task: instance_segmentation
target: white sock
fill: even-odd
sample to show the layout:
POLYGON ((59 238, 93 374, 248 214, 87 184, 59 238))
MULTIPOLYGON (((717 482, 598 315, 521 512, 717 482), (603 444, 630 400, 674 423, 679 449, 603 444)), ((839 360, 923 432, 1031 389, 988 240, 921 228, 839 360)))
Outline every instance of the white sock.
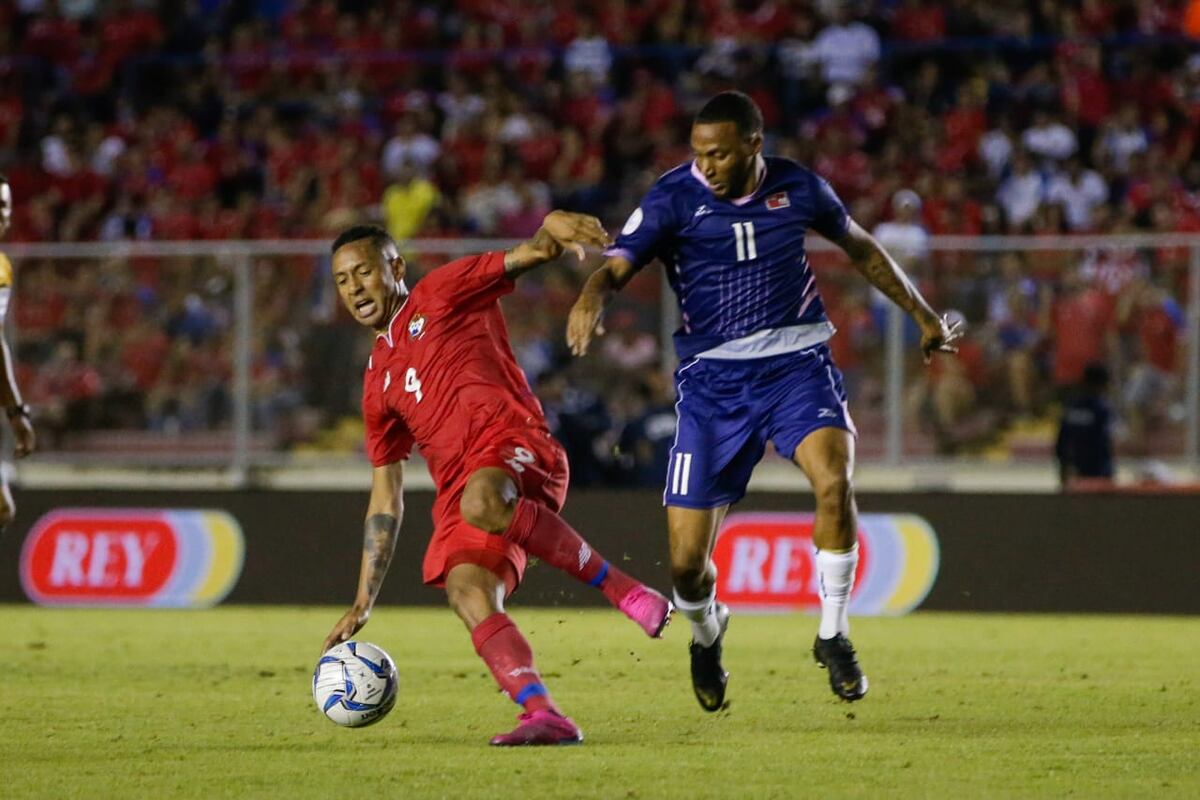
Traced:
POLYGON ((699 601, 690 601, 681 597, 678 591, 674 591, 674 603, 677 610, 691 622, 692 634, 693 641, 704 647, 710 647, 716 640, 720 632, 720 627, 715 612, 716 605, 715 601, 716 591, 715 583, 712 590, 706 599, 699 601))
POLYGON ((837 552, 818 550, 815 559, 819 580, 821 604, 821 618, 818 635, 823 639, 830 639, 839 634, 849 634, 848 605, 858 559, 858 547, 856 543, 849 551, 837 552))

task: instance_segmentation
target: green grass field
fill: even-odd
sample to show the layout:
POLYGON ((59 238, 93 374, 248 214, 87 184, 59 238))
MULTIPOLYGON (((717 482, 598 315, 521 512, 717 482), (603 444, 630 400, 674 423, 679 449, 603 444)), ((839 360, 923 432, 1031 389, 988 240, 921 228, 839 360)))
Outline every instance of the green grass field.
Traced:
POLYGON ((512 727, 516 708, 500 696, 471 649, 468 636, 448 611, 381 607, 361 637, 387 648, 400 665, 402 697, 388 719, 365 730, 341 730, 321 717, 310 699, 310 676, 321 640, 341 609, 229 608, 206 612, 64 611, 0 605, 6 653, 0 731, 0 798, 250 797, 527 798, 1008 797, 1200 797, 1200 619, 918 614, 901 619, 855 619, 853 636, 872 683, 869 697, 853 706, 836 701, 808 653, 816 620, 790 616, 733 618, 726 644, 730 708, 705 715, 693 701, 687 675, 687 625, 677 618, 663 641, 649 641, 615 612, 512 609, 539 657, 539 665, 557 700, 586 732, 582 747, 512 751, 487 747, 489 735, 512 727))

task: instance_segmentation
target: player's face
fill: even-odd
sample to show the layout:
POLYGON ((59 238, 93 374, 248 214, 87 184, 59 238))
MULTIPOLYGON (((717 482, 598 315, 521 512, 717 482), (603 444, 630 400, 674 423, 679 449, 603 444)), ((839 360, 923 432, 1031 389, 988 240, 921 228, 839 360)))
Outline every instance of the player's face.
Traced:
POLYGON ((762 148, 762 135, 757 133, 749 137, 741 137, 734 122, 700 123, 693 126, 691 136, 691 146, 694 153, 696 165, 707 181, 712 192, 719 198, 740 197, 752 191, 754 187, 749 185, 753 177, 755 160, 762 148))
POLYGON ((7 232, 10 226, 12 213, 12 197, 10 185, 6 183, 0 183, 0 237, 3 237, 7 232))
POLYGON ((342 246, 333 256, 332 263, 333 278, 342 302, 357 322, 365 326, 380 330, 387 325, 406 292, 403 282, 405 263, 402 257, 390 246, 383 250, 371 243, 368 238, 342 246))

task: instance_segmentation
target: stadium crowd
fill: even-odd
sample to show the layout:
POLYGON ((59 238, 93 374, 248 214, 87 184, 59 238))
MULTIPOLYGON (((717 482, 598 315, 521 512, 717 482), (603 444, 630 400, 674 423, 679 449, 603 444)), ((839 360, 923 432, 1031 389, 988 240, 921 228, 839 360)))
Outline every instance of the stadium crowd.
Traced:
MULTIPOLYGON (((689 117, 706 97, 726 87, 746 90, 764 110, 768 151, 795 158, 829 179, 861 224, 877 233, 939 307, 956 307, 973 328, 959 358, 908 372, 908 427, 944 453, 993 444, 1004 431, 1044 416, 1094 361, 1112 368, 1130 450, 1143 450, 1180 419, 1183 313, 1189 252, 1179 249, 1069 249, 988 255, 929 251, 929 235, 1060 234, 1200 231, 1200 52, 1186 34, 1200 34, 1200 2, 1068 0, 1015 1, 657 0, 549 4, 525 0, 433 2, 0 0, 0 163, 16 198, 11 241, 326 238, 350 221, 379 218, 397 237, 528 236, 552 206, 588 211, 617 228, 658 174, 688 159, 689 117)), ((22 381, 60 446, 70 446, 73 432, 98 428, 208 430, 228 425, 232 298, 229 265, 213 259, 76 263, 19 262, 16 320, 22 381)), ((515 348, 571 452, 577 481, 658 482, 655 456, 671 436, 671 387, 661 374, 659 282, 650 279, 614 314, 602 352, 581 366, 569 363, 561 327, 582 273, 564 265, 522 285, 509 304, 515 348)), ((355 411, 356 374, 345 355, 355 340, 335 310, 320 259, 263 259, 255 263, 254 405, 256 424, 283 446, 309 445, 355 411)), ((822 260, 822 287, 840 334, 833 340, 870 453, 871 421, 881 418, 884 303, 831 256, 822 260)), ((441 254, 418 254, 418 272, 441 254)))

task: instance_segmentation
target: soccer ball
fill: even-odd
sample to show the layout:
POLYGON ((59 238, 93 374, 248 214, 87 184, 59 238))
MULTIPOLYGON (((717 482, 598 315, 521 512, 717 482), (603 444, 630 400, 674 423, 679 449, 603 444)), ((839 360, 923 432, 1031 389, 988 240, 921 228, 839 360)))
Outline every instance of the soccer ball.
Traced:
POLYGON ((398 694, 398 675, 392 659, 381 648, 366 642, 347 641, 332 648, 320 658, 313 675, 313 695, 315 703, 325 716, 336 724, 348 727, 363 727, 379 721, 393 708, 398 694))

